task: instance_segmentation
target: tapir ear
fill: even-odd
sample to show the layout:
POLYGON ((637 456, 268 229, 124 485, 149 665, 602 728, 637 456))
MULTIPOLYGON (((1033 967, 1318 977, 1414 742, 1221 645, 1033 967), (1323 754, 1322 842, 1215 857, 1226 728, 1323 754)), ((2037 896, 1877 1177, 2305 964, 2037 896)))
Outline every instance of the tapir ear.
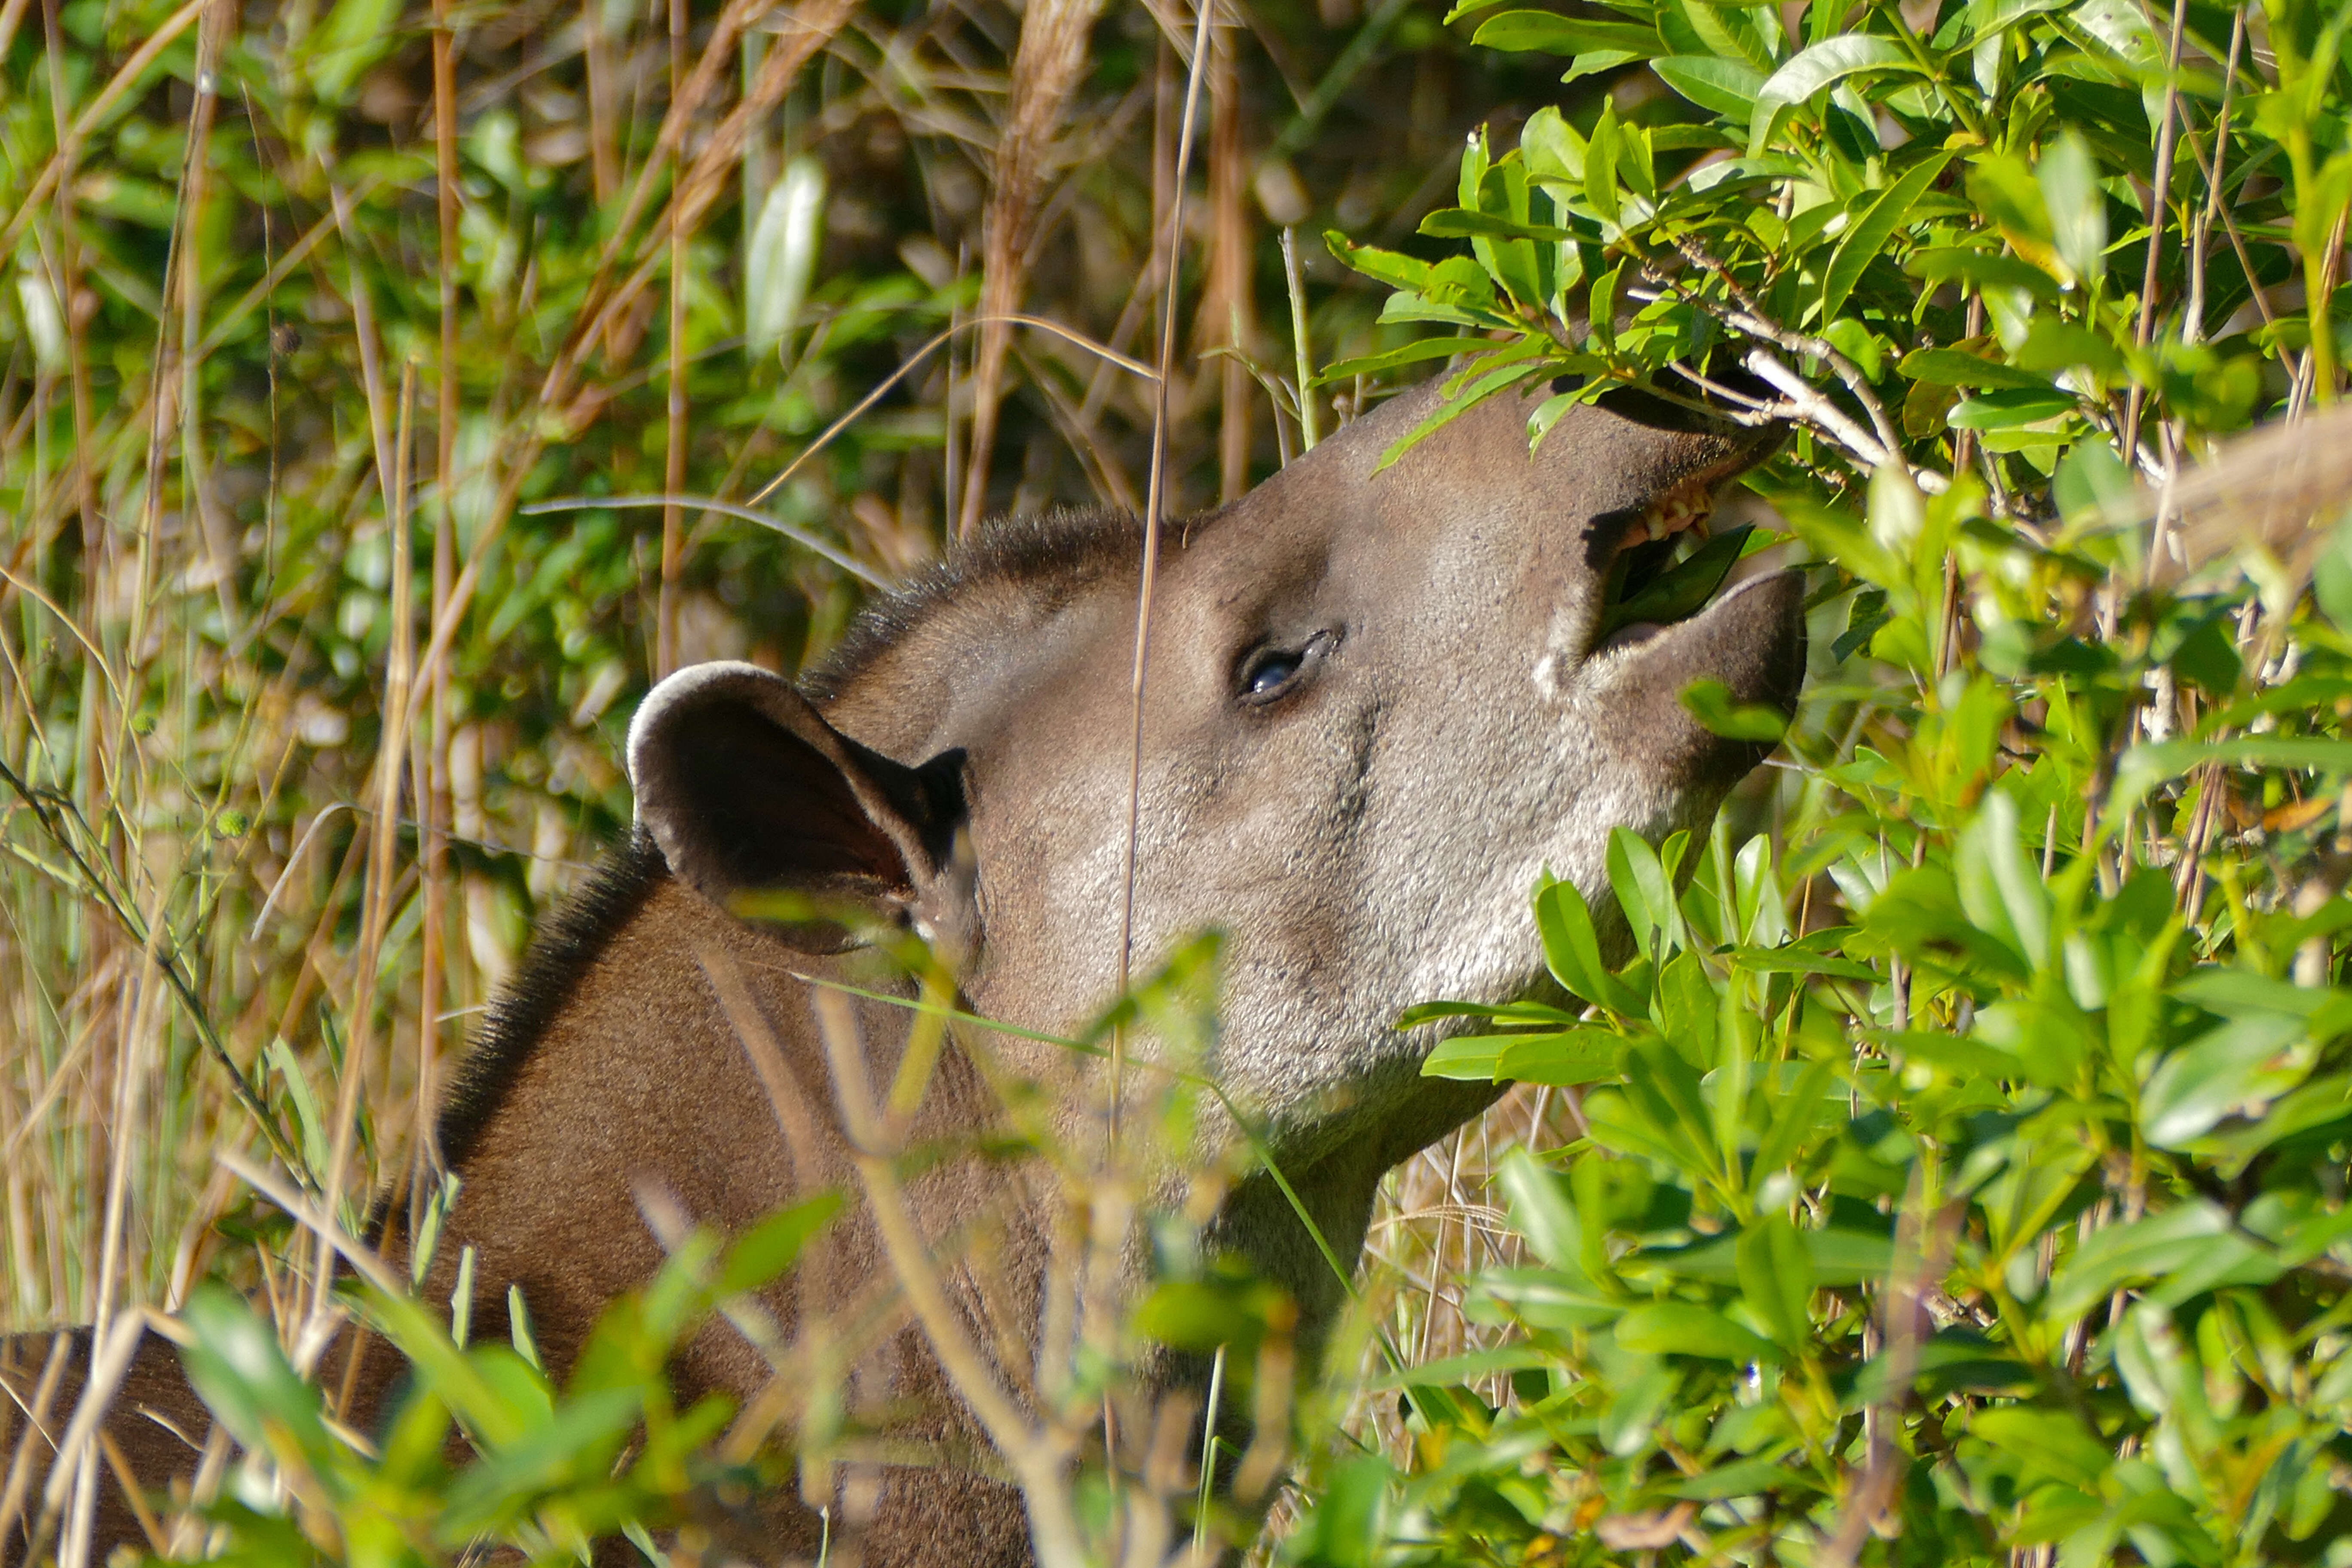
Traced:
POLYGON ((647 697, 630 725, 627 755, 639 823, 659 847, 674 874, 723 907, 740 910, 751 894, 797 893, 824 905, 856 904, 888 920, 907 915, 940 878, 962 814, 953 757, 915 770, 882 756, 835 731, 788 681, 747 663, 718 662, 688 667, 660 683, 647 697))

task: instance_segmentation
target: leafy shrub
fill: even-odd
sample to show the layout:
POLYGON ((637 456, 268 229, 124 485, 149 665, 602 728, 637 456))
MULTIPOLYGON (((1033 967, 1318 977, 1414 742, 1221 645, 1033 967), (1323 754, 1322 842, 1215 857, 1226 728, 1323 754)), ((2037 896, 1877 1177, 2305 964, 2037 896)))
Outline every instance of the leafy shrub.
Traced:
MULTIPOLYGON (((2352 994, 2343 977, 2352 674, 2344 421, 2306 412, 2340 394, 2340 226, 2352 189, 2337 6, 2177 7, 2167 29, 2128 6, 2031 3, 1805 11, 1610 0, 1610 21, 1468 5, 1482 42, 1571 56, 1570 79, 1642 60, 1687 107, 1530 119, 1514 152, 1465 153, 1457 206, 1423 223, 1470 251, 1433 264, 1334 241, 1396 290, 1387 312, 1481 333, 1384 357, 1471 351, 1460 401, 1562 374, 1531 429, 1627 380, 1795 422, 1789 449, 1755 481, 1786 531, 1756 533, 1811 576, 1815 671, 1765 821, 1653 847, 1620 833, 1610 878, 1633 942, 1622 964, 1573 888, 1539 889, 1535 910, 1567 1007, 1421 1008, 1408 1023, 1478 1014, 1430 1060, 1434 1075, 1548 1085, 1576 1103, 1571 1142, 1510 1156, 1497 1173, 1520 1262, 1477 1275, 1464 1309, 1490 1331, 1486 1349, 1392 1375, 1412 1435, 1402 1454, 1336 1462, 1287 1556, 1315 1563, 1691 1561, 2212 1564, 2341 1560, 2352 1442, 2352 994), (2189 463, 2256 416, 2305 421, 2199 482, 2189 463)), ((1719 729, 1758 723, 1697 690, 1684 700, 1719 729)))

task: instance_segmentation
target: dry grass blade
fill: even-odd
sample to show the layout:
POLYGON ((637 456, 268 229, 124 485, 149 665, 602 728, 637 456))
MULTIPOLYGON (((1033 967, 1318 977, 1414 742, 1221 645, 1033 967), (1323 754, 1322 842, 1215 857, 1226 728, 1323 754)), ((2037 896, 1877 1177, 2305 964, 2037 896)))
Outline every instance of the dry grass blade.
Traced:
MULTIPOLYGON (((1162 323, 1154 394, 1151 459, 1148 476, 1131 678, 1131 724, 1127 819, 1123 837, 1120 918, 1117 956, 1117 992, 1126 994, 1131 978, 1146 701, 1152 606, 1160 530, 1165 508, 1167 456, 1171 424, 1170 384, 1175 356, 1180 290, 1178 259, 1183 240, 1184 193, 1208 52, 1213 0, 1199 0, 1193 52, 1186 80, 1166 226, 1162 323)), ((1116 1142, 1123 1089, 1121 1081, 1126 1046, 1125 1030, 1113 1031, 1108 1084, 1109 1137, 1116 1142)))
POLYGON ((89 1549, 89 1516, 95 1505, 99 1456, 95 1438, 99 1422, 106 1416, 149 1321, 144 1310, 121 1315, 94 1349, 88 1378, 76 1411, 57 1443, 57 1456, 44 1489, 40 1517, 24 1560, 37 1562, 69 1502, 74 1510, 58 1558, 60 1565, 86 1563, 89 1549))
POLYGON ((1051 168, 1051 152, 1087 59, 1088 37, 1100 10, 1100 0, 1032 0, 1023 17, 1006 111, 996 151, 982 241, 982 332, 973 370, 971 447, 956 532, 969 536, 985 511, 991 456, 996 432, 1010 334, 1003 319, 1019 310, 1025 289, 1034 225, 1051 168))
MULTIPOLYGON (((47 1346, 41 1372, 28 1398, 13 1379, 5 1380, 5 1391, 14 1411, 0 1409, 0 1417, 20 1415, 24 1422, 10 1458, 5 1492, 0 1494, 0 1542, 12 1539, 24 1505, 38 1448, 46 1445, 53 1454, 61 1451, 50 1426, 51 1409, 64 1374, 71 1360, 73 1336, 61 1331, 44 1336, 47 1346)), ((33 1335, 0 1343, 0 1357, 10 1363, 5 1371, 15 1372, 14 1359, 18 1346, 31 1342, 33 1335)))
MULTIPOLYGON (((439 1064, 588 861, 630 821, 617 731, 651 677, 672 662, 740 655, 780 668, 821 658, 869 592, 888 592, 990 500, 984 479, 964 485, 970 367, 938 376, 938 330, 986 331, 992 444, 1024 451, 1023 505, 1128 499, 1151 517, 1268 460, 1267 420, 1213 406, 1239 367, 1150 392, 1173 255, 1179 71, 1195 66, 1201 151, 1213 165, 1216 280, 1181 326, 1216 346, 1252 274, 1249 153, 1291 110, 1252 39, 1286 31, 1292 77, 1346 43, 1310 15, 1252 16, 1203 53, 1193 37, 1241 14, 1116 16, 1096 0, 941 6, 901 16, 851 1, 427 0, 354 44, 337 32, 367 8, 318 5, 310 27, 222 0, 150 0, 126 8, 0 0, 0 90, 31 139, 0 176, 0 510, 16 521, 0 559, 0 995, 13 1047, 0 1067, 0 1283, 16 1328, 129 1314, 223 1283, 258 1304, 310 1376, 341 1311, 323 1298, 370 1194, 421 1223, 443 1194, 426 1127, 446 1079, 439 1064), (740 354, 758 197, 789 159, 825 167, 814 271, 783 353, 740 354), (300 1223, 246 1227, 245 1154, 300 1223), (781 468, 764 533, 719 521, 781 468), (661 557, 639 500, 682 514, 661 557), (992 310, 966 287, 985 249, 992 310)), ((1127 1305, 1115 1267, 1144 1200, 1124 1193, 1057 1253, 1055 1355, 1039 1357, 1021 1324, 973 1318, 965 1332, 1023 1418, 1098 1463, 1099 1395, 1070 1392, 1127 1305)), ((845 1366, 908 1325, 904 1294, 881 1268, 835 1306, 827 1353, 845 1366)), ((1122 1405, 1125 1510, 1165 1490, 1181 1421, 1122 1405)), ((153 1525, 187 1552, 227 1539, 205 1507, 228 1464, 221 1438, 194 1491, 153 1525)), ((1448 47, 1425 62, 1449 87, 1430 125, 1491 107, 1448 47)), ((1165 1556, 1167 1521, 1128 1511, 1123 1550, 1165 1556)), ((1336 310, 1328 348, 1360 353, 1386 331, 1336 310)), ((930 1263, 961 1312, 964 1281, 940 1231, 930 1263)), ((753 1445, 790 1405, 781 1393, 733 1435, 753 1445)), ((15 1501, 37 1514, 47 1465, 24 1468, 15 1501)), ((88 1339, 51 1390, 78 1399, 88 1339)), ((42 1344, 15 1386, 37 1410, 42 1344)), ((1071 1191, 1099 1173, 1085 1150, 1071 1191)))

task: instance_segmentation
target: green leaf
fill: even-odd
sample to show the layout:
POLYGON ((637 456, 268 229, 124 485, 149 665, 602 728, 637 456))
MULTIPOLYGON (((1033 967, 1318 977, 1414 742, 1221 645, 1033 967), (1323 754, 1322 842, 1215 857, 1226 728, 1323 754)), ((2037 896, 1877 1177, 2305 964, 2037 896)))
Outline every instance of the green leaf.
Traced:
POLYGON ((740 1237, 729 1250, 714 1292, 720 1297, 731 1296, 763 1287, 791 1268, 808 1241, 835 1218, 843 1205, 843 1194, 836 1190, 826 1190, 800 1203, 781 1209, 764 1217, 740 1237))
POLYGON ((1666 950, 1684 946, 1684 926, 1668 872, 1657 849, 1628 827, 1621 826, 1611 828, 1606 861, 1608 877, 1622 914, 1643 956, 1664 963, 1666 950))
POLYGON ((1737 949, 1732 956, 1739 968, 1757 973, 1797 973, 1873 982, 1880 978, 1877 971, 1861 962, 1823 953, 1806 946, 1792 944, 1775 948, 1746 947, 1737 949))
POLYGON ((1543 371, 1543 363, 1525 361, 1486 373, 1476 378, 1467 389, 1447 398, 1423 419, 1421 423, 1393 442, 1383 453, 1373 472, 1378 473, 1397 461, 1418 442, 1495 395, 1543 371))
MULTIPOLYGON (((1929 1401, 1958 1391, 2016 1394, 2032 1387, 2034 1373, 2000 1345, 1967 1329, 1949 1329, 1932 1336, 1918 1345, 1914 1368, 1914 1386, 1929 1401)), ((1885 1352, 1862 1368, 1853 1384, 1853 1399, 1879 1402, 1897 1396, 1885 1352)))
POLYGON ((1772 1338, 1785 1350, 1799 1351, 1811 1342, 1812 1331, 1809 1310, 1813 1281, 1811 1261, 1800 1234, 1784 1214, 1775 1213, 1748 1226, 1737 1239, 1736 1257, 1742 1294, 1759 1320, 1769 1327, 1772 1338))
POLYGON ((1615 1339, 1621 1349, 1643 1353, 1681 1355, 1743 1363, 1778 1362, 1780 1353, 1770 1342, 1714 1311, 1694 1304, 1670 1301, 1634 1308, 1619 1320, 1615 1339))
POLYGON ((1948 415, 1949 424, 1958 428, 1981 430, 2009 429, 2042 423, 2072 412, 2078 406, 2073 395, 2053 386, 2036 389, 2009 388, 1990 391, 1960 402, 1948 415))
POLYGON ((1793 1488, 1808 1490, 1819 1489, 1811 1477, 1786 1459, 1759 1458, 1735 1461, 1675 1482, 1664 1495, 1691 1501, 1708 1501, 1785 1492, 1793 1488))
POLYGON ((1673 90, 1699 106, 1744 124, 1755 107, 1766 79, 1761 72, 1742 61, 1709 56, 1669 56, 1652 60, 1651 68, 1673 90))
POLYGON ((280 1036, 273 1036, 267 1055, 284 1084, 294 1115, 302 1155, 312 1175, 323 1171, 330 1156, 328 1137, 317 1099, 290 1045, 280 1036))
POLYGON ((1423 1063, 1421 1076, 1458 1081, 1497 1082, 1500 1056, 1507 1043, 1517 1037, 1510 1035, 1454 1035, 1440 1042, 1423 1063))
POLYGON ((1589 287, 1586 306, 1587 331, 1596 343, 1606 345, 1615 342, 1616 294, 1624 269, 1621 263, 1596 275, 1589 287))
POLYGON ((1825 275, 1822 314, 1825 321, 1837 317, 1869 263, 1882 254, 1894 235, 1907 223, 1918 200, 1942 174, 1952 154, 1938 149, 1918 163, 1882 193, 1843 237, 1825 275))
POLYGON ((1909 274, 1933 284, 1958 281, 1978 289, 2002 289, 2024 290, 2042 300, 2054 301, 2062 295, 2058 283, 2047 271, 2016 257, 1969 247, 1943 247, 1915 251, 1904 266, 1909 274))
POLYGON ((2048 960, 2051 901, 2037 869, 2028 863, 2019 842, 2019 817, 2016 805, 2006 791, 1997 786, 1985 795, 1977 816, 1963 835, 1955 864, 1956 880, 1963 904, 1978 926, 2010 940, 2030 963, 2039 968, 2048 960))
POLYGON ((180 1316, 191 1333, 180 1352, 189 1381, 207 1406, 241 1445, 324 1479, 331 1474, 334 1447, 322 1417, 320 1391, 304 1383, 287 1361, 275 1333, 243 1300, 224 1287, 207 1282, 193 1291, 180 1316))
POLYGON ((1404 1030, 1442 1018, 1475 1017, 1506 1025, 1565 1026, 1578 1023, 1580 1015, 1537 1002, 1521 1001, 1495 1005, 1442 1000, 1408 1006, 1400 1016, 1394 1026, 1404 1030))
POLYGON ((1422 220, 1417 232, 1435 237, 1480 237, 1521 238, 1554 242, 1597 238, 1591 230, 1580 236, 1571 229, 1556 226, 1525 223, 1486 213, 1457 208, 1435 210, 1422 220))
POLYGON ((1400 366, 1491 349, 1494 342, 1485 338, 1457 336, 1420 339, 1386 351, 1331 363, 1311 379, 1309 385, 1318 387, 1353 379, 1356 375, 1373 375, 1400 366))
POLYGON ((2171 994, 2222 1018, 2263 1014, 2278 1015, 2308 1021, 2328 1008, 2342 994, 2330 990, 2299 985, 2245 969, 2208 966, 2192 971, 2171 986, 2171 994))
MULTIPOLYGON (((1604 224, 1613 226, 1619 224, 1619 124, 1612 103, 1605 103, 1586 146, 1584 184, 1586 199, 1604 224)), ((1589 312, 1592 330, 1598 334, 1611 331, 1613 324, 1613 296, 1615 280, 1622 271, 1622 264, 1596 279, 1589 312), (1603 281, 1609 285, 1604 297, 1603 281)))
POLYGON ((1345 266, 1398 289, 1418 292, 1428 288, 1432 266, 1427 262, 1370 246, 1358 246, 1336 230, 1327 231, 1324 237, 1331 255, 1345 266))
POLYGON ((2168 661, 2179 676, 2211 697, 2226 700, 2237 690, 2244 668, 2234 645, 2232 617, 2226 610, 2208 617, 2178 646, 2168 661))
POLYGON ((2088 0, 2070 15, 2074 25, 2129 64, 2146 70, 2161 67, 2162 53, 2154 29, 2143 11, 2130 0, 2088 0))
POLYGON ((2043 153, 2036 172, 2043 196, 2054 246, 2060 257, 2078 278, 2094 283, 2103 275, 2107 233, 2105 194, 2097 186, 2098 173, 2083 137, 2070 127, 2060 134, 2043 153))
POLYGON ((1520 132, 1521 155, 1532 181, 1573 184, 1581 181, 1586 141, 1555 107, 1546 106, 1529 117, 1520 132))
POLYGON ((310 80, 322 102, 341 103, 362 74, 402 40, 399 0, 339 0, 326 18, 306 39, 310 80))
POLYGON ((1895 41, 1874 35, 1855 33, 1843 35, 1809 47, 1782 64, 1764 84, 1762 96, 1791 103, 1801 102, 1852 75, 1867 70, 1885 68, 1916 69, 1914 63, 1895 41))
POLYGON ((1954 386, 2050 391, 2053 387, 2047 377, 1964 350, 1937 348, 1915 351, 1904 357, 1898 368, 1907 378, 1954 386))
POLYGON ((1639 1005, 1601 963, 1596 929, 1584 897, 1572 882, 1554 879, 1539 887, 1535 899, 1535 915, 1548 968, 1560 985, 1578 999, 1623 1015, 1639 1012, 1639 1005))
POLYGON ((2027 1468, 2022 1479, 2028 1488, 2053 1479, 2095 1495, 2101 1479, 2115 1462, 2115 1454, 2072 1416, 2052 1411, 2011 1405, 1979 1411, 1969 1423, 1969 1433, 2023 1463, 2027 1468))
MULTIPOLYGON (((1963 14, 1967 28, 1967 41, 1972 45, 1996 35, 2020 21, 2033 16, 2062 8, 2069 0, 1973 0, 1963 14)), ((1949 47, 1939 35, 1937 40, 1938 47, 1949 47)))
POLYGON ((1571 83, 1584 77, 1608 71, 1644 58, 1637 52, 1622 50, 1595 50, 1576 56, 1573 63, 1560 79, 1563 84, 1571 83))
POLYGON ((1524 1147, 1512 1149, 1505 1156, 1496 1175, 1507 1200, 1514 1228, 1526 1239, 1534 1254, 1551 1268, 1581 1280, 1582 1226, 1574 1204, 1560 1177, 1541 1166, 1524 1147))
POLYGON ((2301 1019, 2283 1014, 2252 1014, 2232 1019, 2165 1058, 2151 1075, 2140 1097, 2140 1121, 2149 1142, 2160 1148, 2179 1148, 2202 1135, 2230 1115, 2255 1111, 2304 1080, 2316 1059, 2301 1019))
POLYGON ((1883 378, 1885 356, 1885 341, 1858 319, 1848 316, 1831 321, 1822 331, 1822 337, 1855 364, 1864 381, 1874 383, 1883 378))
POLYGON ((1332 1467, 1313 1515, 1298 1531, 1302 1559, 1334 1568, 1366 1568, 1381 1560, 1380 1544, 1385 1538, 1386 1501, 1395 1471, 1377 1452, 1351 1458, 1332 1467))
POLYGON ((1489 1377, 1497 1373, 1540 1369, 1551 1365, 1550 1353, 1535 1346, 1519 1343, 1465 1352, 1420 1363, 1366 1380, 1364 1388, 1387 1392, 1411 1387, 1464 1383, 1489 1377))
POLYGON ((1750 1167, 1752 1190, 1760 1190, 1762 1184, 1788 1169, 1795 1162, 1822 1119, 1827 1097, 1837 1077, 1833 1063, 1819 1060, 1808 1063, 1795 1083, 1772 1111, 1772 1119, 1759 1142, 1750 1167))
POLYGON ((1213 1269, 1201 1279, 1163 1280, 1139 1306, 1132 1324, 1137 1331, 1160 1343, 1203 1353, 1223 1344, 1254 1347, 1264 1336, 1267 1309, 1281 1299, 1277 1289, 1249 1279, 1245 1274, 1213 1269))
POLYGON ((1816 94, 1855 74, 1873 70, 1917 68, 1897 43, 1874 34, 1844 34, 1813 44, 1782 64, 1765 82, 1750 122, 1750 157, 1759 156, 1781 110, 1809 100, 1816 94))
POLYGON ((2052 496, 2063 518, 2070 523, 2084 522, 2111 510, 2119 513, 2136 493, 2131 472, 2111 446, 2101 440, 2075 442, 2060 460, 2053 479, 2052 496))
POLYGON ((1705 542, 1690 556, 1662 573, 1634 595, 1612 607, 1601 628, 1603 638, 1626 626, 1644 622, 1664 625, 1684 620, 1697 612, 1710 598, 1742 555, 1754 529, 1745 524, 1720 531, 1705 542))
POLYGON ((2163 1279, 2175 1270, 2189 1265, 2231 1229, 2227 1216, 2210 1202, 2199 1198, 2129 1223, 2094 1231, 2053 1273, 2040 1309, 2045 1321, 2059 1325, 2069 1323, 2126 1286, 2163 1279))
POLYGON ((1709 678, 1690 682, 1678 696, 1681 706, 1712 733, 1728 739, 1770 743, 1779 742, 1787 731, 1790 717, 1775 707, 1760 704, 1738 703, 1726 684, 1709 678))
POLYGON ((1661 1041, 1649 1041, 1628 1048, 1624 1103, 1643 1120, 1653 1141, 1668 1152, 1669 1163, 1681 1166, 1686 1179, 1701 1179, 1722 1174, 1717 1156, 1713 1121, 1697 1070, 1677 1051, 1661 1041))
POLYGON ((1489 17, 1479 26, 1471 39, 1475 46, 1513 52, 1537 51, 1572 57, 1592 51, 1619 51, 1643 58, 1665 52, 1656 29, 1631 23, 1588 20, 1547 11, 1513 10, 1489 17))
POLYGON ((1616 1079, 1623 1037, 1605 1029, 1581 1028, 1561 1032, 1498 1037, 1503 1045, 1493 1073, 1495 1082, 1514 1081, 1565 1088, 1616 1079))
POLYGON ((2012 1055, 1971 1038, 1927 1031, 1871 1031, 1866 1037, 1891 1054, 1899 1054, 1905 1065, 1916 1062, 1951 1074, 1966 1081, 1988 1082, 2021 1077, 2021 1063, 2012 1055))
POLYGON ((460 1476, 445 1499, 445 1527, 462 1535, 494 1528, 518 1516, 540 1493, 567 1481, 586 1480, 610 1469, 613 1455, 643 1415, 644 1399, 641 1388, 627 1386, 595 1390, 566 1400, 558 1417, 535 1427, 520 1441, 488 1455, 460 1476))
POLYGON ((483 1368, 498 1356, 529 1373, 521 1359, 495 1346, 479 1352, 462 1352, 451 1340, 449 1331, 410 1298, 391 1296, 371 1289, 362 1296, 366 1317, 413 1365, 416 1384, 440 1400, 475 1439, 497 1446, 518 1440, 528 1427, 527 1413, 517 1410, 509 1395, 486 1375, 483 1368))

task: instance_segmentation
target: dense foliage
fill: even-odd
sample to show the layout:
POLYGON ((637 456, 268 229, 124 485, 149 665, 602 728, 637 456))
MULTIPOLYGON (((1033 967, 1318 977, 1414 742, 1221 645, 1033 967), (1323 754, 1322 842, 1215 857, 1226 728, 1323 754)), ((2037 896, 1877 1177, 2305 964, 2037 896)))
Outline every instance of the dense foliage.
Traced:
MULTIPOLYGON (((1530 119, 1512 153, 1470 148, 1456 207, 1423 221, 1472 250, 1433 265, 1359 248, 1354 264, 1399 287, 1388 313, 1488 332, 1462 395, 1564 373, 1544 418, 1628 378, 1801 422, 1759 485, 1789 530, 1776 543, 1812 574, 1816 665, 1767 833, 1613 844, 1610 879, 1637 951, 1621 968, 1573 888, 1536 893, 1549 964, 1570 1005, 1505 1008, 1439 1048, 1430 1073, 1553 1086, 1577 1101, 1574 1140, 1508 1157, 1499 1173, 1519 1260, 1478 1275, 1465 1310, 1499 1331, 1486 1350, 1402 1373, 1416 1436, 1402 1468, 1372 1455, 1339 1464, 1292 1553, 1310 1562, 1716 1561, 2234 1563, 2338 1560, 2352 1433, 2351 990, 2342 988, 2352 627, 2341 489, 2272 500, 2297 463, 2342 469, 2340 420, 2271 442, 2188 514, 2128 500, 2132 469, 2163 489, 2220 435, 2336 399, 2346 335, 2340 248, 2351 174, 2338 6, 2176 7, 2168 29, 2131 5, 1985 3, 1839 12, 1612 0, 1609 20, 1476 7, 1480 40, 1573 57, 1570 78, 1641 59, 1691 110, 1530 119)), ((1771 723, 1696 690, 1685 701, 1720 729, 1771 723)), ((1727 563, 1682 564, 1711 586, 1727 563)))

